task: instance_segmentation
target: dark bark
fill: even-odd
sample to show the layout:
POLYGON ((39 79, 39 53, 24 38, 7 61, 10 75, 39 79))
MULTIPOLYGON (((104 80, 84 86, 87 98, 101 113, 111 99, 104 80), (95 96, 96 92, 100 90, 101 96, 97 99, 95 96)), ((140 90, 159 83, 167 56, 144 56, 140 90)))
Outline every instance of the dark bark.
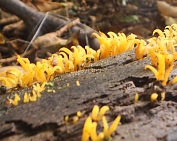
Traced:
MULTIPOLYGON (((26 5, 22 2, 18 0, 0 0, 0 8, 2 8, 11 13, 17 16, 23 20, 29 27, 29 32, 33 31, 32 30, 45 15, 45 13, 40 12, 26 5)), ((92 49, 97 49, 99 48, 99 44, 97 39, 91 35, 93 34, 91 33, 96 32, 96 31, 86 25, 80 24, 79 26, 75 26, 71 28, 71 31, 74 32, 80 31, 79 40, 79 42, 81 46, 85 46, 86 44, 86 35, 88 36, 88 40, 90 47, 94 48, 92 49)), ((67 18, 63 18, 63 19, 53 15, 49 14, 47 17, 40 34, 39 35, 45 34, 46 33, 51 32, 55 30, 59 27, 61 27, 67 24, 68 22, 67 20, 63 20, 67 18)))

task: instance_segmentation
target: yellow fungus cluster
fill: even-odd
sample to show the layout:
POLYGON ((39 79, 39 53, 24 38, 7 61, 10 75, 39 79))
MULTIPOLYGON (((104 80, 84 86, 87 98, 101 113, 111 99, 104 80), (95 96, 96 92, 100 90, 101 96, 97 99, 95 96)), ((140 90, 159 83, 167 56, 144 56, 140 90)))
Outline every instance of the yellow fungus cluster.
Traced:
POLYGON ((24 100, 23 98, 24 102, 23 100, 24 103, 31 102, 33 102, 37 100, 37 99, 41 97, 41 92, 45 90, 45 82, 41 85, 41 87, 39 83, 35 84, 37 85, 33 84, 32 95, 29 93, 25 93, 24 96, 24 100))
MULTIPOLYGON (((33 84, 33 86, 32 93, 27 93, 26 91, 23 98, 23 102, 25 103, 29 102, 33 102, 37 100, 37 99, 41 97, 41 93, 45 88, 45 83, 44 83, 41 85, 38 83, 35 84, 37 85, 33 84)), ((10 106, 11 103, 13 106, 17 106, 19 102, 21 99, 19 95, 17 94, 15 94, 14 97, 14 99, 8 98, 8 102, 6 102, 6 106, 10 106)))
POLYGON ((132 34, 130 34, 130 35, 126 37, 127 36, 123 33, 118 33, 118 36, 116 33, 112 32, 108 32, 109 37, 107 37, 104 33, 100 32, 100 35, 99 35, 95 33, 93 33, 97 38, 100 44, 100 49, 96 52, 100 52, 99 59, 103 59, 111 56, 115 56, 116 55, 130 50, 134 48, 135 41, 136 35, 132 34))
MULTIPOLYGON (((30 62, 27 58, 23 58, 17 55, 17 60, 24 70, 22 71, 15 68, 12 68, 5 72, 0 73, 0 83, 8 88, 12 88, 17 86, 26 87, 33 85, 34 82, 45 82, 54 78, 58 74, 75 71, 82 69, 87 65, 91 63, 107 57, 116 55, 132 49, 136 46, 135 54, 137 59, 141 59, 145 56, 151 57, 151 65, 146 65, 144 69, 150 69, 154 74, 157 80, 162 82, 162 86, 166 86, 168 82, 168 77, 172 70, 175 64, 174 62, 177 60, 177 54, 175 50, 175 46, 177 43, 177 24, 170 25, 172 26, 167 26, 163 32, 158 29, 154 30, 153 34, 158 33, 158 37, 153 37, 147 40, 147 42, 143 40, 136 39, 136 35, 132 34, 126 37, 124 33, 119 33, 117 34, 113 32, 107 32, 108 36, 102 32, 98 33, 100 34, 94 33, 93 34, 98 40, 100 44, 100 49, 96 50, 96 51, 91 48, 87 46, 84 48, 80 46, 73 46, 69 49, 64 47, 60 49, 58 53, 54 54, 47 59, 42 59, 42 61, 35 64, 30 62)), ((171 80, 168 84, 173 84, 177 82, 177 76, 171 80)), ((76 81, 76 85, 79 86, 79 81, 76 81)), ((29 98, 28 94, 25 95, 29 98)))
POLYGON ((100 110, 98 106, 99 105, 94 105, 93 109, 92 110, 92 118, 94 121, 98 121, 101 120, 102 116, 106 113, 107 110, 108 112, 109 108, 108 106, 103 106, 100 110))
POLYGON ((16 87, 20 82, 18 82, 22 80, 21 79, 22 71, 21 71, 16 68, 11 68, 5 72, 1 72, 0 75, 0 80, 2 84, 8 88, 16 87))
MULTIPOLYGON (((157 101, 158 95, 157 93, 152 93, 150 99, 151 103, 153 103, 157 101)), ((160 93, 161 97, 161 101, 164 101, 165 99, 165 92, 162 92, 160 93)))
POLYGON ((109 110, 109 107, 107 106, 103 106, 99 111, 99 108, 96 104, 93 108, 92 112, 92 116, 88 116, 85 122, 82 135, 82 141, 88 141, 90 139, 93 141, 104 141, 110 138, 111 138, 111 134, 115 131, 120 121, 121 117, 122 116, 117 116, 117 117, 113 122, 111 126, 109 127, 105 116, 104 115, 107 110, 109 110), (98 123, 101 119, 102 121, 103 127, 103 131, 98 134, 97 133, 97 127, 98 123))
POLYGON ((79 121, 79 120, 83 115, 84 114, 80 111, 78 111, 75 116, 71 117, 67 116, 64 117, 64 121, 67 123, 75 123, 79 121))
MULTIPOLYGON (((166 86, 168 79, 168 77, 172 70, 174 66, 174 61, 177 60, 177 54, 175 50, 175 46, 177 43, 177 25, 175 24, 174 24, 170 26, 166 26, 164 32, 158 29, 154 30, 153 34, 158 33, 158 37, 154 37, 149 39, 147 44, 144 40, 138 40, 137 38, 135 42, 137 46, 136 51, 136 57, 137 59, 141 59, 145 56, 150 56, 152 61, 152 65, 147 65, 146 64, 145 69, 149 69, 153 72, 155 76, 158 81, 161 81, 163 86, 166 86)), ((177 77, 170 82, 172 84, 176 82, 177 81, 177 77)))
POLYGON ((21 99, 18 94, 15 94, 14 97, 14 99, 9 99, 9 103, 10 102, 9 104, 13 104, 11 105, 17 106, 19 101, 21 100, 21 99))
MULTIPOLYGON (((60 74, 62 73, 76 71, 81 69, 85 66, 91 63, 110 56, 116 55, 134 48, 135 35, 133 34, 132 34, 127 37, 122 33, 118 33, 118 35, 112 32, 108 32, 109 37, 107 37, 104 33, 100 32, 100 37, 97 33, 92 33, 97 37, 100 42, 100 47, 101 48, 96 51, 91 48, 87 46, 84 48, 80 46, 73 46, 69 49, 64 47, 60 49, 58 54, 54 54, 50 57, 47 59, 42 59, 42 61, 35 64, 30 62, 27 58, 23 58, 19 56, 17 56, 17 60, 20 65, 22 66, 23 70, 24 71, 21 71, 15 68, 10 69, 6 72, 1 72, 0 75, 0 80, 2 84, 8 88, 17 87, 15 86, 20 85, 22 87, 26 87, 30 86, 35 82, 45 82, 49 80, 52 80, 56 74, 60 74)), ((79 85, 79 82, 77 82, 77 85, 79 85)))

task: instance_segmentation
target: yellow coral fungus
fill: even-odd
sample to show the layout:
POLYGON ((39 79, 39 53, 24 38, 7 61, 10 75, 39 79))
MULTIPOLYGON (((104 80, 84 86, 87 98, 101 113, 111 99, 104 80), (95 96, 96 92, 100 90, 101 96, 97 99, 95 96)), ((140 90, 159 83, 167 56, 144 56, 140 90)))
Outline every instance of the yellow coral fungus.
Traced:
POLYGON ((145 66, 145 69, 147 69, 147 68, 151 70, 154 74, 157 80, 162 81, 162 85, 165 86, 166 86, 167 80, 168 82, 168 77, 172 70, 174 66, 174 59, 173 59, 174 57, 170 55, 166 55, 158 53, 153 53, 156 54, 158 61, 158 70, 155 69, 155 67, 148 65, 145 66))
POLYGON ((135 40, 136 48, 135 52, 137 60, 138 59, 142 59, 144 57, 145 53, 145 46, 146 42, 143 40, 135 40))
POLYGON ((135 97, 134 103, 137 103, 139 98, 139 94, 137 93, 136 92, 135 97))
POLYGON ((152 93, 150 99, 151 103, 153 103, 157 100, 158 94, 157 93, 153 93, 153 95, 152 93))
POLYGON ((109 108, 108 106, 103 106, 100 110, 98 106, 99 105, 94 105, 92 112, 92 118, 94 121, 98 121, 101 120, 102 116, 106 113, 107 110, 108 112, 109 108))
POLYGON ((125 52, 134 48, 135 39, 136 35, 132 34, 126 37, 124 33, 118 33, 118 35, 113 32, 108 32, 109 37, 107 37, 104 33, 100 32, 99 31, 100 35, 96 34, 98 33, 93 33, 94 37, 95 35, 98 40, 99 40, 100 44, 100 53, 99 58, 102 59, 106 58, 107 57, 112 56, 125 52))
POLYGON ((12 99, 9 99, 10 103, 11 103, 15 106, 17 106, 19 101, 21 100, 18 94, 15 94, 13 101, 12 99))
POLYGON ((78 110, 77 115, 79 118, 83 116, 81 115, 83 115, 81 111, 79 111, 78 110))
POLYGON ((23 72, 16 68, 10 68, 5 72, 1 72, 0 75, 0 80, 2 84, 3 85, 4 85, 8 88, 16 87, 20 82, 21 81, 21 77, 23 72))
POLYGON ((162 92, 161 95, 161 101, 164 101, 165 99, 165 92, 162 92))
POLYGON ((92 123, 92 120, 90 116, 88 117, 87 118, 84 124, 82 135, 82 141, 88 141, 90 136, 91 127, 92 123))
POLYGON ((80 83, 77 79, 76 84, 78 86, 80 86, 80 83))
POLYGON ((148 68, 149 69, 153 72, 157 80, 158 80, 158 72, 153 66, 147 65, 145 67, 146 70, 148 68))
POLYGON ((36 70, 35 77, 38 82, 46 82, 47 78, 46 77, 44 65, 40 62, 37 62, 36 64, 36 68, 35 72, 36 70))
POLYGON ((65 116, 64 119, 65 122, 68 122, 69 120, 69 116, 65 116))
POLYGON ((162 82, 162 86, 166 86, 168 79, 169 75, 171 72, 174 66, 175 65, 171 65, 166 71, 164 78, 162 82))
POLYGON ((73 123, 75 123, 79 121, 79 117, 78 116, 74 116, 72 122, 73 123))
POLYGON ((31 102, 29 101, 33 102, 37 100, 37 98, 40 98, 41 97, 41 93, 45 88, 45 82, 41 84, 41 87, 39 83, 37 83, 35 84, 37 85, 33 84, 32 95, 29 93, 25 93, 24 95, 23 102, 26 103, 31 102))
POLYGON ((111 136, 111 135, 116 129, 121 119, 121 116, 117 116, 115 120, 113 122, 109 129, 106 130, 106 128, 104 133, 105 137, 107 137, 111 136))
POLYGON ((32 94, 32 96, 30 95, 29 99, 31 102, 35 102, 37 100, 37 96, 35 91, 33 91, 32 94))
MULTIPOLYGON (((92 113, 92 117, 89 116, 86 120, 84 126, 82 134, 82 141, 88 141, 90 139, 93 141, 103 141, 107 139, 111 138, 111 134, 115 131, 120 121, 121 117, 119 116, 118 115, 116 119, 115 119, 110 127, 109 126, 107 122, 106 117, 105 118, 104 114, 101 116, 103 124, 103 131, 98 134, 97 133, 97 126, 99 121, 96 121, 93 119, 93 113, 92 113)), ((94 112, 98 113, 99 111, 99 107, 96 105, 95 105, 92 111, 93 112, 94 112)), ((105 108, 103 108, 103 113, 105 113, 105 108)), ((96 118, 96 116, 98 114, 94 115, 96 118)))
POLYGON ((23 101, 24 103, 28 103, 30 100, 30 94, 29 94, 25 92, 23 101))
POLYGON ((164 55, 160 54, 157 53, 156 56, 157 54, 158 62, 158 79, 156 80, 163 80, 164 79, 165 69, 165 59, 164 55))
POLYGON ((41 87, 39 83, 35 84, 37 85, 33 84, 33 94, 34 92, 39 99, 41 96, 41 92, 45 90, 45 83, 46 82, 42 83, 41 87))

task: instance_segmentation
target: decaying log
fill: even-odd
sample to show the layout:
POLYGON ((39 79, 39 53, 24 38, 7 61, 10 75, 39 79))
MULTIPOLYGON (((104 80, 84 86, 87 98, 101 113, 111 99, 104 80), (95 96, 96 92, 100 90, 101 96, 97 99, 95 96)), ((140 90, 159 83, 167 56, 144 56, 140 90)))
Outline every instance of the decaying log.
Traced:
MULTIPOLYGON (((53 81, 52 80, 53 86, 46 87, 45 91, 42 93, 42 97, 35 102, 23 104, 23 97, 24 93, 29 91, 32 88, 26 88, 22 90, 13 91, 9 93, 0 96, 0 140, 5 141, 17 141, 23 137, 24 141, 28 141, 31 139, 35 140, 66 141, 81 141, 82 131, 85 119, 91 114, 92 107, 96 104, 100 106, 107 105, 111 108, 106 114, 107 121, 111 124, 110 122, 114 120, 117 115, 122 115, 121 123, 118 127, 113 138, 114 141, 125 138, 125 141, 137 141, 137 138, 144 141, 149 141, 151 137, 155 140, 158 138, 165 139, 171 129, 176 126, 177 118, 176 106, 177 108, 176 97, 171 94, 177 93, 170 86, 166 88, 166 97, 167 101, 161 101, 153 103, 150 103, 150 95, 158 90, 155 89, 155 78, 152 72, 144 69, 145 64, 149 64, 151 59, 147 58, 140 60, 136 60, 135 57, 134 51, 129 51, 131 52, 124 53, 115 57, 111 57, 92 64, 83 70, 77 72, 62 74, 53 81), (21 100, 18 106, 7 108, 5 104, 7 100, 7 97, 12 97, 16 93, 20 94, 21 100), (83 117, 76 123, 65 123, 64 118, 67 114, 71 119, 76 115, 77 111, 83 112, 83 117), (134 104, 134 98, 136 93, 139 93, 139 101, 134 104), (77 80, 80 82, 80 86, 75 85, 77 80)), ((98 127, 98 133, 103 129, 98 127)))

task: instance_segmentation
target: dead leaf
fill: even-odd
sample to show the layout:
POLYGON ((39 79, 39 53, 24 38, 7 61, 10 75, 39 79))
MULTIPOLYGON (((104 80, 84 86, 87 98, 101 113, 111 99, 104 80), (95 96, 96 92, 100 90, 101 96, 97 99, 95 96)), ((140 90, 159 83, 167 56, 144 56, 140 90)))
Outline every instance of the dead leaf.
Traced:
POLYGON ((4 44, 5 42, 5 38, 3 34, 1 32, 0 35, 0 44, 4 44))
POLYGON ((49 0, 33 0, 35 1, 27 0, 20 0, 22 1, 28 5, 29 6, 42 12, 45 12, 54 10, 59 9, 63 7, 66 7, 67 5, 67 8, 70 8, 74 6, 74 4, 70 2, 63 3, 61 2, 62 3, 57 2, 53 2, 49 0))
POLYGON ((39 2, 35 3, 35 5, 40 11, 45 12, 58 9, 62 8, 63 5, 64 7, 64 3, 61 3, 48 1, 46 2, 39 2))
POLYGON ((168 16, 163 16, 165 19, 166 26, 167 25, 177 24, 177 18, 173 18, 168 16))
POLYGON ((169 17, 177 18, 177 7, 169 5, 169 4, 164 1, 157 1, 157 7, 158 9, 161 13, 162 14, 166 16, 171 16, 169 17))
POLYGON ((58 37, 56 32, 51 32, 53 33, 48 33, 42 36, 37 37, 34 42, 35 45, 41 48, 44 48, 53 46, 58 48, 57 51, 60 47, 64 46, 68 46, 66 45, 72 42, 72 41, 78 37, 79 32, 73 33, 70 38, 66 39, 61 39, 63 38, 58 37))

